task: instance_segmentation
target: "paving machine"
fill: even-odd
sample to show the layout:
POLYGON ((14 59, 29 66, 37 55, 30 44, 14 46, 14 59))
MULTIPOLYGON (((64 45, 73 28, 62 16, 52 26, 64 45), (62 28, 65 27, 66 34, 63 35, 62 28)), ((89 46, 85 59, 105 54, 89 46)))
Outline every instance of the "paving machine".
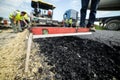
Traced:
MULTIPOLYGON (((41 35, 43 36, 41 37, 50 37, 65 36, 80 35, 79 31, 80 32, 82 33, 80 34, 84 33, 86 33, 82 35, 85 35, 88 31, 88 34, 90 34, 92 33, 89 33, 89 29, 87 28, 72 28, 58 27, 58 22, 59 21, 55 20, 52 19, 53 15, 53 11, 55 8, 55 6, 51 4, 44 2, 41 0, 32 0, 31 3, 31 5, 34 10, 32 14, 33 16, 31 20, 32 26, 30 29, 30 31, 31 31, 33 35, 38 35, 36 36, 41 35), (48 12, 47 13, 47 14, 44 13, 48 12), (46 35, 47 34, 49 35, 46 35)), ((73 20, 75 17, 75 20, 77 16, 78 17, 77 15, 76 17, 72 15, 77 14, 78 14, 78 12, 74 13, 73 12, 75 11, 73 10, 69 10, 68 13, 70 12, 73 14, 71 15, 68 16, 72 16, 73 20)))
POLYGON ((58 26, 58 21, 57 20, 53 20, 53 11, 55 8, 55 6, 51 4, 44 2, 40 0, 32 0, 31 2, 31 6, 34 10, 31 12, 31 17, 32 15, 31 20, 32 25, 41 25, 46 26, 47 25, 54 26, 58 26))

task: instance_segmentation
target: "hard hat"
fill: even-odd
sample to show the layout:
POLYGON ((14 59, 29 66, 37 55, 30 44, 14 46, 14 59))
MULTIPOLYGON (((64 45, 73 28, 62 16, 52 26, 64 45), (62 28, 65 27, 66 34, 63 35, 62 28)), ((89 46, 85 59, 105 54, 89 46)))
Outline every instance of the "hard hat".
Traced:
POLYGON ((20 12, 25 14, 28 13, 24 11, 20 12))

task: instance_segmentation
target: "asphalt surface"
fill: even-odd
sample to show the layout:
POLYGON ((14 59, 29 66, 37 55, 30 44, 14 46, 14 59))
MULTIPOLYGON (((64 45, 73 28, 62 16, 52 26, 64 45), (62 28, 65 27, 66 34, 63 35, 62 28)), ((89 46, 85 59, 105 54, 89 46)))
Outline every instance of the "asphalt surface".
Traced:
POLYGON ((96 32, 94 32, 90 35, 87 35, 83 36, 85 35, 80 36, 76 36, 84 39, 88 39, 100 42, 101 43, 103 43, 111 47, 114 46, 120 46, 120 31, 112 31, 100 30, 96 30, 96 32))
MULTIPOLYGON (((114 49, 102 43, 100 43, 97 41, 95 41, 87 39, 83 39, 75 37, 69 36, 71 37, 61 37, 49 38, 35 39, 34 42, 37 42, 39 45, 39 55, 43 55, 46 57, 45 64, 47 61, 47 64, 52 66, 54 67, 49 70, 55 74, 55 79, 53 80, 119 80, 120 78, 120 57, 120 47, 118 47, 114 49)), ((45 80, 51 80, 48 76, 45 80)))

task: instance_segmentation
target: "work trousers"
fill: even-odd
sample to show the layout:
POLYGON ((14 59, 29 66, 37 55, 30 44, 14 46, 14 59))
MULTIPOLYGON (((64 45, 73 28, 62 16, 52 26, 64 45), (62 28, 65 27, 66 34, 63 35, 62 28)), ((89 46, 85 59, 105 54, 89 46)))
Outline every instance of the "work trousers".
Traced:
POLYGON ((20 19, 19 21, 17 21, 16 25, 18 33, 19 32, 23 31, 22 30, 21 23, 20 19))
POLYGON ((16 33, 17 32, 17 28, 15 24, 14 25, 14 20, 10 18, 9 17, 10 20, 13 31, 14 32, 16 33))
MULTIPOLYGON (((91 0, 90 9, 89 19, 88 20, 87 27, 91 27, 94 23, 96 17, 96 13, 98 6, 98 5, 100 1, 101 0, 91 0)), ((86 26, 86 22, 85 24, 87 10, 90 0, 81 0, 81 3, 82 7, 80 11, 81 15, 80 13, 81 17, 80 15, 81 18, 80 19, 80 25, 81 27, 85 27, 86 26)))
POLYGON ((22 29, 24 29, 26 28, 29 27, 30 24, 29 24, 30 23, 29 20, 25 20, 25 22, 23 21, 20 22, 21 26, 22 29), (27 22, 25 23, 25 22, 27 22), (27 24, 26 23, 27 23, 27 24))

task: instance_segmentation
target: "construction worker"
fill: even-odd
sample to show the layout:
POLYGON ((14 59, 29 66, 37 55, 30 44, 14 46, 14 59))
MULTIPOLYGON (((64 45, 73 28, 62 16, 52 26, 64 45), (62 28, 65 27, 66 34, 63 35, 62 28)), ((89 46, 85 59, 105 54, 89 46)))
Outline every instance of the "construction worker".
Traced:
POLYGON ((31 6, 35 6, 34 7, 35 16, 39 16, 39 13, 41 13, 41 9, 40 11, 39 7, 40 6, 39 3, 40 2, 44 0, 32 0, 31 5, 31 6))
POLYGON ((9 17, 13 31, 16 33, 17 31, 17 26, 16 28, 14 21, 15 23, 15 17, 18 11, 19 13, 19 10, 18 10, 15 11, 11 13, 10 13, 9 17))
POLYGON ((68 19, 66 17, 65 22, 65 27, 68 27, 69 25, 68 19))
POLYGON ((30 20, 30 16, 26 13, 28 12, 22 11, 24 12, 20 12, 23 13, 23 19, 21 21, 21 27, 25 28, 29 26, 30 20))
POLYGON ((64 26, 67 27, 69 26, 69 21, 67 16, 69 15, 66 13, 63 15, 64 21, 64 26))
POLYGON ((72 27, 72 18, 70 18, 68 22, 69 22, 69 27, 72 27))
MULTIPOLYGON (((93 27, 96 16, 96 11, 98 7, 98 5, 100 1, 101 0, 91 0, 91 4, 90 7, 91 5, 90 9, 90 13, 88 22, 87 27, 87 28, 94 29, 93 27)), ((85 27, 86 26, 85 21, 87 9, 89 4, 90 0, 81 0, 82 7, 80 12, 81 12, 80 26, 81 27, 85 27)))
POLYGON ((24 17, 25 13, 23 12, 17 12, 16 16, 15 17, 15 23, 17 27, 17 31, 21 32, 22 31, 21 22, 22 21, 24 21, 24 17))
POLYGON ((52 18, 52 11, 48 10, 48 14, 47 12, 49 18, 52 18))

